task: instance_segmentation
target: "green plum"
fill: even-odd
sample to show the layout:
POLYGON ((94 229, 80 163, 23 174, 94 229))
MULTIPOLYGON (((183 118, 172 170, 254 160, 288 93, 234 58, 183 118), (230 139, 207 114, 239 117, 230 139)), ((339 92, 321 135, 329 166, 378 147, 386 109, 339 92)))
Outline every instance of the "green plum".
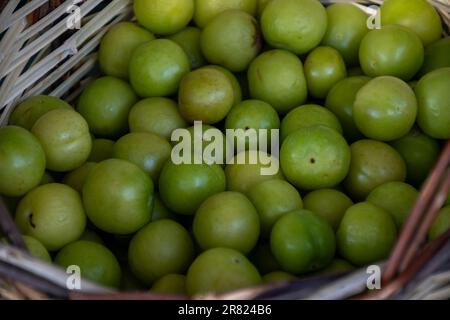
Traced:
POLYGON ((391 144, 402 157, 406 163, 407 171, 406 181, 411 184, 419 188, 423 182, 431 171, 440 153, 440 147, 438 142, 420 131, 419 129, 414 128, 408 134, 401 138, 392 142, 391 144))
POLYGON ((297 277, 289 273, 282 271, 274 271, 267 274, 266 274, 262 277, 262 281, 267 284, 272 283, 285 282, 292 281, 298 279, 297 277))
POLYGON ((229 78, 222 72, 216 69, 204 67, 191 72, 184 77, 181 81, 178 96, 179 106, 179 110, 184 119, 191 123, 196 120, 199 120, 206 124, 214 124, 224 119, 232 107, 235 100, 233 87, 229 78))
POLYGON ((222 12, 232 9, 240 10, 249 14, 253 16, 256 14, 257 4, 257 0, 195 0, 195 5, 194 20, 197 26, 203 28, 216 16, 222 12))
POLYGON ((303 204, 302 199, 298 191, 291 184, 284 180, 274 179, 261 182, 250 188, 247 194, 254 205, 258 213, 261 226, 261 235, 268 239, 273 226, 280 217, 286 213, 294 210, 303 208, 303 204))
POLYGON ((55 263, 64 268, 74 265, 78 266, 80 269, 81 277, 109 287, 118 287, 121 279, 121 268, 116 258, 109 249, 102 245, 91 241, 80 240, 69 244, 59 251, 55 258, 55 263))
POLYGON ((325 98, 332 87, 338 82, 346 77, 347 73, 346 67, 343 58, 337 50, 331 47, 317 47, 309 53, 305 61, 304 67, 308 90, 312 97, 321 99, 325 98))
POLYGON ((164 166, 159 178, 159 192, 164 204, 171 210, 178 214, 193 215, 203 201, 214 194, 224 191, 226 186, 225 175, 222 168, 216 164, 211 165, 203 164, 175 164, 169 159, 164 166))
POLYGON ((44 261, 51 263, 52 260, 49 253, 42 243, 40 242, 36 239, 30 236, 24 235, 23 234, 23 239, 27 248, 28 252, 33 256, 44 261))
POLYGON ((353 106, 357 93, 371 78, 364 76, 353 76, 344 79, 335 84, 331 89, 326 97, 325 106, 327 108, 336 115, 342 125, 345 138, 351 142, 361 139, 363 136, 355 124, 353 117, 353 106))
POLYGON ((429 240, 432 240, 438 237, 450 229, 450 205, 448 205, 444 207, 437 213, 437 215, 432 224, 429 230, 428 235, 429 240))
POLYGON ((359 64, 359 59, 358 55, 360 42, 364 36, 369 30, 367 27, 367 15, 360 9, 350 3, 335 3, 326 8, 328 20, 328 26, 325 34, 322 40, 322 45, 332 47, 339 51, 343 58, 347 66, 355 66, 359 64))
POLYGON ((142 132, 133 132, 135 133, 130 133, 122 137, 114 144, 113 157, 120 159, 127 160, 135 164, 144 171, 149 174, 153 181, 157 182, 161 170, 166 161, 170 157, 171 151, 171 144, 164 138, 152 133, 142 132))
POLYGON ((418 114, 417 121, 422 131, 431 137, 437 139, 450 139, 450 67, 435 70, 422 77, 415 88, 415 92, 418 100, 418 114))
POLYGON ((237 191, 246 194, 251 187, 263 181, 275 179, 283 179, 283 175, 279 169, 279 163, 277 158, 262 151, 249 150, 241 152, 229 161, 226 164, 225 171, 227 190, 232 191, 237 191))
POLYGON ((358 92, 355 99, 352 112, 354 121, 358 129, 368 138, 384 141, 391 141, 400 138, 408 133, 414 125, 416 119, 418 107, 416 98, 414 92, 406 83, 399 79, 391 76, 383 76, 372 79, 361 88, 358 92))
POLYGON ((336 244, 334 232, 330 225, 321 217, 307 210, 299 209, 283 215, 274 225, 270 237, 272 251, 283 270, 294 274, 305 273, 318 270, 326 266, 334 258, 336 244))
POLYGON ((174 41, 183 48, 185 52, 188 57, 190 64, 190 68, 193 70, 205 65, 206 61, 202 52, 200 43, 201 29, 194 27, 186 27, 186 28, 173 35, 169 36, 168 39, 174 41))
POLYGON ((445 37, 434 42, 425 47, 425 55, 424 62, 421 69, 419 73, 422 76, 429 72, 436 70, 436 69, 450 67, 450 37, 445 37))
POLYGON ((24 128, 30 130, 38 119, 43 115, 49 111, 54 109, 61 108, 72 109, 71 105, 59 98, 58 97, 42 95, 36 95, 38 96, 33 96, 26 99, 15 107, 11 114, 9 118, 9 124, 19 126, 24 128))
POLYGON ((381 13, 380 11, 382 25, 387 25, 394 24, 406 27, 415 32, 421 39, 424 45, 431 43, 439 39, 442 33, 442 25, 440 17, 433 5, 426 0, 386 0, 381 6, 381 13))
POLYGON ((59 108, 48 112, 39 118, 31 130, 41 144, 46 156, 46 167, 51 170, 61 172, 72 170, 82 165, 87 159, 91 151, 92 141, 89 131, 88 123, 80 114, 73 110, 63 108, 59 108))
POLYGON ((135 49, 141 44, 149 41, 155 39, 155 36, 150 32, 132 22, 119 22, 111 27, 103 37, 100 43, 98 54, 98 59, 101 70, 107 75, 125 79, 128 79, 128 73, 129 63, 133 50, 135 49))
POLYGON ((48 250, 52 251, 57 250, 80 237, 84 230, 86 225, 86 217, 79 194, 73 189, 68 186, 57 183, 50 183, 38 187, 29 192, 20 202, 16 211, 15 222, 21 232, 26 235, 32 236, 42 243, 48 250))
POLYGON ((130 83, 139 96, 144 97, 149 97, 168 96, 173 94, 177 91, 181 78, 190 71, 190 63, 188 57, 182 47, 172 40, 164 39, 155 39, 140 45, 133 51, 129 65, 129 73, 130 83))
POLYGON ((98 162, 112 158, 112 154, 114 145, 115 142, 113 140, 98 138, 100 139, 93 139, 91 152, 87 160, 87 161, 94 162, 98 162))
POLYGON ((281 141, 283 141, 292 133, 301 128, 312 127, 312 126, 321 125, 326 126, 337 131, 338 133, 342 134, 342 127, 337 117, 333 113, 321 106, 313 104, 308 104, 296 108, 290 111, 283 119, 281 123, 281 141))
POLYGON ((301 105, 306 101, 307 93, 307 87, 302 62, 298 57, 289 51, 281 50, 270 50, 261 54, 253 60, 248 69, 248 81, 250 94, 252 98, 261 100, 267 102, 272 106, 281 114, 285 114, 295 107, 301 105))
POLYGON ((270 1, 273 1, 271 0, 258 0, 257 9, 257 16, 260 18, 265 8, 270 1))
POLYGON ((217 65, 207 65, 209 66, 205 66, 205 68, 210 68, 221 71, 223 73, 227 76, 230 81, 233 88, 234 96, 234 101, 233 105, 235 105, 242 101, 242 91, 240 82, 239 82, 237 77, 230 71, 225 68, 222 67, 217 65))
POLYGON ((128 253, 128 259, 132 272, 142 281, 147 284, 152 284, 156 280, 168 274, 185 272, 194 258, 194 246, 189 234, 183 226, 172 220, 165 219, 152 222, 137 232, 133 237, 130 243, 128 253))
POLYGON ((260 241, 256 246, 252 253, 251 252, 250 258, 252 262, 257 268, 261 274, 266 274, 280 269, 280 265, 273 255, 270 247, 270 243, 266 242, 260 241))
POLYGON ((371 203, 387 211, 392 215, 399 230, 401 229, 418 197, 419 193, 415 188, 410 185, 403 182, 393 181, 380 185, 372 190, 368 196, 366 201, 371 203))
POLYGON ((188 294, 192 295, 212 293, 221 293, 254 286, 261 284, 261 277, 257 270, 248 260, 243 254, 235 250, 227 248, 214 248, 206 251, 199 255, 190 266, 187 273, 186 284, 188 294))
POLYGON ((92 162, 85 162, 83 165, 67 173, 64 177, 62 181, 65 184, 71 187, 77 191, 81 194, 83 187, 84 184, 87 178, 87 177, 91 171, 96 165, 96 163, 92 162))
POLYGON ((22 196, 38 185, 44 176, 46 164, 46 159, 44 151, 38 140, 29 131, 17 126, 8 126, 0 128, 0 194, 12 197, 22 196))
POLYGON ((131 108, 137 101, 136 95, 129 84, 122 80, 114 77, 106 76, 95 80, 84 89, 79 99, 77 110, 86 120, 92 133, 98 137, 115 138, 124 134, 128 129, 127 117, 131 108))
POLYGON ((286 49, 291 51, 296 54, 302 54, 306 53, 318 45, 324 36, 327 29, 327 14, 325 9, 321 3, 317 0, 273 0, 266 5, 261 17, 261 26, 264 37, 268 44, 276 48, 286 49))
POLYGON ((368 202, 361 202, 350 207, 346 212, 342 220, 336 235, 337 239, 337 245, 340 255, 353 264, 359 266, 378 262, 388 257, 391 250, 395 243, 397 236, 397 231, 395 223, 391 215, 386 211, 368 202))
POLYGON ((169 140, 174 129, 187 127, 186 121, 182 118, 178 110, 177 105, 174 101, 167 98, 159 97, 149 98, 140 101, 131 108, 128 119, 131 132, 148 132, 157 134, 169 140))
POLYGON ((350 146, 351 152, 351 163, 349 172, 344 183, 346 189, 352 198, 358 200, 362 200, 366 198, 371 191, 381 184, 392 181, 398 181, 403 182, 406 177, 406 164, 398 152, 393 148, 387 144, 382 142, 367 139, 355 142, 350 146))
POLYGON ((203 30, 201 36, 201 49, 206 59, 213 64, 218 64, 233 72, 238 72, 246 70, 251 61, 255 58, 261 49, 262 44, 259 25, 255 18, 245 12, 238 10, 227 10, 215 16, 206 26, 203 30))
POLYGON ((424 48, 420 39, 415 33, 404 27, 396 25, 390 25, 368 32, 361 41, 359 52, 359 57, 361 66, 365 74, 372 77, 388 75, 398 77, 405 81, 412 79, 414 75, 418 72, 424 60, 424 48))
POLYGON ((82 189, 83 202, 87 215, 92 223, 100 229, 107 232, 122 235, 133 233, 150 221, 153 207, 154 193, 154 188, 153 183, 150 177, 136 165, 127 161, 119 159, 109 159, 99 163, 92 169, 85 182, 82 189))
POLYGON ((193 233, 197 242, 201 249, 205 250, 217 247, 223 247, 235 249, 245 254, 249 253, 253 248, 258 240, 260 232, 260 224, 258 214, 252 203, 246 196, 238 192, 227 191, 213 195, 205 200, 196 211, 193 222, 193 233))
POLYGON ((193 17, 194 13, 194 0, 133 0, 135 15, 139 23, 147 29, 156 34, 163 35, 173 34, 183 29, 193 17))
POLYGON ((282 170, 288 180, 294 185, 299 188, 307 190, 332 187, 338 185, 347 175, 350 165, 350 149, 346 141, 339 133, 334 130, 324 126, 313 126, 299 129, 288 136, 283 142, 280 153, 280 161, 282 170))
POLYGON ((306 195, 303 200, 304 205, 304 209, 309 210, 321 216, 332 226, 334 230, 337 230, 342 218, 349 207, 353 205, 352 200, 346 195, 342 192, 334 189, 319 189, 311 192, 306 195))
POLYGON ((156 281, 151 288, 150 292, 155 293, 165 294, 182 295, 187 295, 186 286, 186 276, 179 274, 167 274, 156 281))

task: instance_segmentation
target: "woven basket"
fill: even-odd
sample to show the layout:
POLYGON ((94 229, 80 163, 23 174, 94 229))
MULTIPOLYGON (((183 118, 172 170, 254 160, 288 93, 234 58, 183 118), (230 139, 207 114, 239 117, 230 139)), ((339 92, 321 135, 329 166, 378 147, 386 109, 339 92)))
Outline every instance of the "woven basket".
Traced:
MULTIPOLYGON (((109 27, 120 21, 133 19, 132 0, 33 0, 29 1, 12 0, 0 2, 0 126, 6 125, 10 114, 17 103, 32 95, 45 94, 61 97, 70 103, 74 101, 86 85, 98 75, 96 64, 97 55, 95 51, 102 37, 109 27), (81 16, 81 28, 68 29, 67 22, 78 12, 81 16)), ((238 299, 268 298, 273 299, 342 299, 346 298, 377 299, 397 298, 402 299, 450 299, 450 231, 430 243, 425 242, 427 231, 446 198, 450 188, 450 140, 444 148, 438 161, 422 188, 419 198, 401 232, 397 243, 387 261, 379 264, 383 272, 382 289, 366 293, 367 273, 365 269, 300 280, 285 284, 279 284, 241 290, 224 295, 211 295, 193 298, 238 299)), ((30 257, 26 252, 24 244, 2 199, 0 199, 0 227, 14 246, 0 244, 0 299, 44 299, 48 298, 81 299, 173 299, 182 297, 156 295, 143 292, 126 293, 113 291, 86 281, 82 281, 82 290, 70 291, 65 288, 67 275, 62 269, 30 257)), ((440 13, 448 36, 450 22, 450 0, 429 0, 440 13)), ((353 2, 368 14, 373 14, 375 9, 370 5, 381 5, 382 0, 347 1, 343 0, 321 0, 325 4, 340 2, 353 2)))

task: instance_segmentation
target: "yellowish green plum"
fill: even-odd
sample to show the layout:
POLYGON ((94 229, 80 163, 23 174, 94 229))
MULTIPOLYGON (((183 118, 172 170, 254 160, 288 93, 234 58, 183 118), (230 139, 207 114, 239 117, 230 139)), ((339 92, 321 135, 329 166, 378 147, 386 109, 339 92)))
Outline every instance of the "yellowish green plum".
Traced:
POLYGON ((206 58, 210 63, 220 65, 233 72, 238 72, 246 70, 251 61, 255 58, 261 49, 262 45, 260 30, 257 20, 249 14, 239 10, 228 10, 219 14, 208 23, 203 30, 201 36, 201 48, 206 58))
POLYGON ((303 204, 302 199, 298 191, 291 184, 284 180, 274 179, 261 182, 250 188, 247 194, 254 205, 258 213, 261 227, 261 235, 266 238, 269 238, 273 226, 280 217, 284 214, 294 210, 303 208, 303 204))
POLYGON ((190 266, 187 273, 186 284, 187 291, 189 295, 193 295, 211 293, 222 293, 243 288, 255 286, 261 284, 261 276, 257 270, 241 252, 232 249, 226 248, 214 248, 206 251, 199 255, 190 266))
POLYGON ((318 125, 323 125, 335 130, 342 135, 342 127, 337 117, 333 113, 321 106, 313 104, 308 104, 296 108, 290 111, 283 119, 281 123, 281 141, 283 141, 292 133, 301 128, 310 127, 318 125))
POLYGON ((195 27, 186 27, 186 28, 173 35, 169 36, 168 39, 172 40, 182 47, 187 55, 189 60, 191 69, 193 70, 205 65, 206 61, 201 50, 200 42, 201 30, 195 27))
POLYGON ((363 136, 355 124, 353 117, 353 106, 357 93, 371 78, 364 76, 351 76, 340 81, 334 85, 328 93, 325 102, 325 107, 327 108, 336 115, 342 125, 344 135, 347 141, 352 142, 361 139, 363 136))
POLYGON ((26 247, 31 255, 37 258, 45 261, 50 263, 52 260, 49 253, 42 243, 40 242, 36 239, 30 236, 24 235, 23 234, 23 239, 25 243, 26 247))
POLYGON ((299 209, 283 215, 275 224, 272 230, 270 239, 272 251, 283 270, 294 274, 305 273, 318 270, 329 264, 333 258, 335 253, 336 244, 334 232, 330 225, 321 217, 308 210, 299 209))
POLYGON ((140 132, 134 132, 121 137, 114 145, 113 156, 115 158, 127 160, 135 164, 144 171, 149 174, 153 181, 157 181, 161 170, 166 161, 170 157, 171 151, 171 144, 164 138, 152 133, 140 132))
POLYGON ((139 23, 147 29, 152 32, 159 35, 166 35, 175 33, 183 29, 189 22, 192 18, 194 13, 194 0, 134 0, 134 12, 139 23))
POLYGON ((111 27, 101 40, 98 55, 99 65, 103 72, 107 75, 125 79, 128 79, 128 73, 129 63, 133 50, 135 49, 141 44, 149 41, 155 39, 155 36, 150 32, 132 22, 119 22, 111 27))
POLYGON ((43 148, 46 158, 46 167, 51 170, 61 172, 72 170, 82 165, 87 159, 91 151, 92 141, 89 131, 88 123, 80 114, 73 110, 63 108, 59 108, 48 112, 38 119, 32 129, 32 133, 36 136, 43 148))
POLYGON ((96 165, 96 163, 92 162, 86 162, 81 166, 76 169, 71 171, 65 175, 62 181, 65 184, 71 187, 77 191, 81 194, 83 187, 87 177, 91 171, 96 165))
POLYGON ((319 189, 311 192, 306 195, 303 200, 304 205, 304 209, 309 210, 321 216, 332 226, 336 231, 346 211, 349 207, 353 205, 352 200, 346 195, 342 192, 334 189, 319 189))
POLYGON ((340 52, 347 66, 354 66, 359 64, 359 59, 358 55, 360 42, 364 36, 369 30, 367 27, 367 15, 360 9, 350 3, 335 3, 326 8, 328 20, 328 26, 325 34, 322 40, 322 45, 333 47, 340 52))
POLYGON ((446 205, 448 206, 443 207, 438 213, 429 230, 428 235, 429 240, 432 240, 438 237, 450 229, 450 205, 446 205))
POLYGON ((224 119, 232 107, 235 100, 233 87, 229 78, 222 72, 216 69, 210 68, 200 68, 186 75, 181 81, 178 95, 179 111, 185 120, 192 123, 193 121, 198 120, 206 124, 214 124, 224 119))
POLYGON ((81 277, 109 287, 118 287, 121 279, 121 268, 116 258, 109 249, 102 245, 91 241, 79 240, 64 247, 55 257, 55 263, 64 268, 74 265, 78 266, 80 269, 81 277))
POLYGON ((112 158, 112 154, 114 145, 115 142, 112 140, 99 138, 97 139, 93 139, 91 152, 87 161, 94 162, 99 162, 107 159, 112 158))
POLYGON ((261 100, 267 102, 272 106, 281 114, 285 114, 295 107, 301 105, 306 101, 307 93, 307 86, 302 63, 300 59, 291 52, 283 50, 271 50, 261 54, 253 60, 248 69, 248 81, 250 94, 252 98, 261 100))
POLYGON ((224 191, 226 182, 223 170, 219 165, 215 164, 211 165, 204 164, 175 164, 169 159, 164 166, 159 178, 159 192, 164 204, 171 210, 179 214, 190 215, 194 214, 203 201, 214 194, 224 191))
POLYGON ((292 281, 298 279, 297 277, 289 273, 282 271, 274 271, 267 274, 266 274, 262 277, 262 281, 267 284, 272 283, 287 282, 292 281))
POLYGON ((281 147, 280 154, 280 163, 284 174, 289 182, 301 189, 310 190, 321 188, 328 188, 338 185, 347 175, 350 165, 350 149, 346 141, 339 133, 334 130, 324 126, 309 127, 301 128, 289 135, 284 141, 281 147))
POLYGON ((193 222, 193 233, 197 242, 201 249, 205 250, 217 247, 222 247, 234 249, 246 254, 252 250, 258 240, 260 232, 260 225, 258 213, 253 205, 246 196, 238 192, 227 191, 213 195, 205 200, 196 211, 193 222))
POLYGON ((446 68, 443 68, 430 72, 420 79, 415 88, 415 91, 418 103, 418 111, 417 122, 422 131, 431 137, 437 139, 450 139, 450 90, 448 89, 450 86, 450 67, 446 68))
POLYGON ((420 131, 418 128, 413 128, 408 134, 401 138, 392 142, 391 144, 402 157, 406 163, 407 171, 406 181, 411 184, 419 188, 423 182, 431 171, 440 153, 440 147, 438 142, 420 131))
POLYGON ((431 43, 439 39, 442 33, 442 24, 439 15, 434 7, 427 0, 386 0, 381 6, 381 13, 380 11, 382 25, 389 25, 394 24, 403 26, 408 28, 415 32, 421 39, 424 45, 431 43))
POLYGON ((130 111, 128 119, 131 132, 147 132, 157 134, 169 140, 170 140, 172 131, 178 128, 182 128, 187 127, 187 124, 178 111, 177 105, 174 101, 167 98, 159 97, 150 98, 144 99, 135 104, 130 111))
POLYGON ((143 44, 137 47, 133 52, 130 62, 129 72, 130 82, 133 88, 141 98, 151 97, 168 96, 174 94, 177 90, 182 77, 190 71, 190 65, 188 57, 182 47, 175 42, 167 39, 156 39, 143 44))
POLYGON ((186 276, 179 274, 169 274, 162 277, 155 282, 151 288, 150 291, 154 293, 168 294, 179 295, 187 295, 186 288, 186 276))
POLYGON ((215 17, 222 12, 232 9, 240 10, 254 16, 256 14, 257 6, 257 0, 195 0, 195 4, 194 21, 198 27, 203 28, 215 17))
POLYGON ((390 141, 401 138, 411 130, 415 122, 418 111, 417 101, 413 91, 408 84, 397 78, 389 76, 383 76, 372 79, 361 88, 358 92, 355 99, 352 112, 354 121, 357 127, 366 137, 377 140, 384 141, 390 141))
POLYGON ((289 50, 296 54, 302 54, 306 53, 318 45, 324 36, 327 29, 327 14, 325 9, 321 3, 317 0, 272 0, 266 6, 261 17, 261 26, 264 37, 268 44, 274 47, 289 50))
POLYGON ((371 263, 378 262, 388 257, 397 237, 397 229, 394 220, 388 212, 368 202, 361 202, 350 207, 346 212, 337 231, 337 244, 339 252, 344 258, 353 264, 361 266, 371 263))
POLYGON ((379 141, 365 139, 357 141, 350 146, 351 152, 351 163, 349 172, 344 183, 346 189, 349 195, 355 200, 362 200, 366 198, 373 189, 382 184, 392 181, 398 181, 403 182, 406 177, 406 164, 398 152, 393 148, 387 144, 379 141))
POLYGON ((43 115, 49 111, 54 109, 61 108, 72 109, 72 107, 66 102, 58 97, 42 95, 36 95, 38 96, 33 96, 26 99, 15 107, 9 118, 9 124, 19 126, 24 128, 30 130, 38 119, 43 115))
POLYGON ((0 128, 0 194, 12 197, 22 196, 39 184, 45 173, 46 159, 44 151, 38 140, 29 131, 17 126, 7 126, 0 128))
POLYGON ((136 165, 130 162, 119 159, 110 159, 101 162, 92 169, 85 182, 82 189, 83 202, 87 215, 92 223, 101 230, 111 233, 122 235, 130 234, 138 230, 150 221, 154 198, 154 186, 150 177, 136 165))
POLYGON ((322 99, 326 97, 330 89, 338 82, 346 77, 347 73, 346 67, 343 58, 337 50, 331 47, 322 46, 316 48, 309 53, 305 61, 304 67, 308 90, 312 97, 322 99))
POLYGON ((232 191, 237 191, 246 194, 250 189, 250 188, 259 183, 267 180, 278 179, 283 179, 283 175, 279 167, 279 162, 277 158, 262 151, 251 150, 241 152, 238 154, 228 162, 225 168, 225 173, 227 186, 227 190, 232 191))
POLYGON ((115 138, 124 134, 128 129, 128 125, 127 118, 131 108, 137 101, 137 97, 130 85, 126 82, 117 78, 106 76, 95 80, 84 89, 79 99, 77 110, 86 120, 92 133, 98 137, 115 138))
POLYGON ((128 259, 132 272, 142 281, 147 284, 152 284, 158 279, 169 274, 185 272, 194 258, 194 246, 189 234, 183 226, 172 220, 165 219, 152 222, 137 232, 133 237, 130 243, 128 253, 128 259))
POLYGON ((84 231, 86 224, 86 218, 80 196, 76 191, 68 186, 57 183, 50 183, 38 187, 29 192, 20 202, 16 210, 15 221, 18 227, 23 234, 31 236, 35 238, 43 244, 47 250, 54 251, 78 239, 84 231))
POLYGON ((207 65, 209 66, 205 66, 205 68, 210 68, 221 71, 223 73, 227 76, 230 81, 233 88, 234 96, 234 101, 233 105, 235 105, 241 102, 243 93, 242 92, 240 81, 232 72, 223 67, 216 65, 207 65))
POLYGON ((392 215, 399 230, 401 229, 418 197, 419 193, 415 188, 410 185, 403 182, 393 181, 381 185, 372 190, 368 196, 366 201, 371 203, 383 209, 384 209, 392 215))

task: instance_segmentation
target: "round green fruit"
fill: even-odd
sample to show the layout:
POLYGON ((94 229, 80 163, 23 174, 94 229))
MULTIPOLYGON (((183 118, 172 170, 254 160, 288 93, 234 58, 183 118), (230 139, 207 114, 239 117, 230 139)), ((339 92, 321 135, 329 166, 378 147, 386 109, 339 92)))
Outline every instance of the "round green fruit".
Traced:
POLYGON ((76 169, 71 171, 65 175, 62 181, 65 184, 71 187, 77 191, 81 194, 82 192, 83 186, 87 178, 87 177, 91 171, 96 165, 96 163, 92 162, 85 162, 84 164, 76 169))
POLYGON ((151 284, 156 280, 168 274, 185 272, 194 257, 194 247, 189 234, 185 228, 176 222, 170 220, 165 219, 152 222, 137 232, 130 242, 128 253, 128 259, 132 272, 141 280, 147 284, 151 284))
POLYGON ((0 194, 12 197, 22 196, 39 184, 44 175, 46 163, 45 153, 38 140, 28 131, 20 127, 14 126, 8 126, 0 128, 0 194))
POLYGON ((48 112, 38 119, 32 128, 32 132, 38 139, 45 153, 46 159, 46 167, 51 170, 60 172, 72 170, 82 165, 87 159, 91 151, 92 141, 89 131, 88 123, 80 114, 73 110, 63 108, 59 108, 48 112))
POLYGON ((22 233, 33 237, 42 243, 48 250, 52 251, 57 250, 80 237, 84 230, 86 225, 86 217, 79 194, 73 189, 65 185, 56 183, 50 183, 38 187, 29 192, 20 202, 17 208, 15 219, 16 224, 22 233))
POLYGON ((164 39, 156 39, 140 45, 134 50, 129 63, 129 73, 130 83, 139 96, 144 97, 151 97, 168 96, 176 93, 181 79, 186 74, 190 71, 190 65, 188 57, 182 47, 172 40, 164 39))
POLYGON ((253 16, 256 14, 257 4, 257 0, 195 0, 195 4, 194 21, 198 27, 203 28, 214 18, 220 13, 231 9, 235 9, 240 10, 249 14, 253 16))
POLYGON ((270 239, 272 251, 283 270, 294 274, 305 273, 321 269, 327 265, 331 261, 334 256, 336 244, 334 232, 330 225, 321 217, 309 211, 300 209, 286 214, 279 219, 275 224, 272 230, 270 239))
POLYGON ((348 172, 350 164, 350 149, 346 141, 339 133, 334 130, 324 126, 313 126, 299 129, 288 136, 283 142, 280 153, 280 161, 282 170, 287 179, 298 188, 309 190, 336 186, 345 178, 348 172))
POLYGON ((242 92, 241 85, 237 77, 230 71, 223 67, 216 65, 207 65, 209 66, 205 66, 205 68, 209 68, 217 70, 222 72, 230 81, 233 88, 234 96, 234 101, 233 105, 235 105, 242 101, 242 92))
POLYGON ((115 138, 124 134, 128 129, 127 116, 133 104, 137 102, 137 98, 130 85, 124 81, 117 78, 107 76, 96 79, 86 87, 79 98, 77 110, 86 120, 92 133, 100 137, 115 138))
POLYGON ((186 27, 186 28, 177 33, 172 35, 167 38, 173 41, 182 47, 188 57, 190 64, 191 70, 196 69, 206 64, 206 61, 202 52, 200 43, 201 31, 199 28, 193 27, 186 27))
POLYGON ((188 294, 192 295, 212 293, 221 293, 248 287, 259 285, 261 282, 261 277, 257 270, 248 260, 243 254, 235 250, 227 248, 215 248, 206 251, 199 255, 190 266, 187 273, 186 284, 188 294))
POLYGON ((83 202, 87 215, 92 223, 101 230, 111 233, 118 234, 129 234, 138 230, 143 226, 150 221, 152 208, 153 208, 154 188, 153 183, 150 177, 136 165, 124 160, 116 159, 111 159, 100 162, 92 169, 85 182, 82 190, 83 202))

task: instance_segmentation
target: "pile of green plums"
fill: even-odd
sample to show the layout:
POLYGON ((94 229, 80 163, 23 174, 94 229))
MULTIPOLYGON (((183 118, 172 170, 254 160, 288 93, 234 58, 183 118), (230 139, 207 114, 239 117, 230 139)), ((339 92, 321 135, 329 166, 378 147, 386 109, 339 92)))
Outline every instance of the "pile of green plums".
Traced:
MULTIPOLYGON (((387 258, 409 213, 446 140, 450 138, 450 38, 444 36, 438 12, 425 0, 385 0, 381 8, 381 28, 368 30, 368 17, 361 9, 347 2, 323 6, 319 0, 134 0, 135 22, 121 22, 109 28, 98 48, 98 62, 103 75, 87 84, 77 101, 66 102, 58 97, 41 95, 26 98, 13 109, 8 124, 0 129, 0 190, 32 255, 65 268, 77 264, 83 277, 108 287, 184 295, 220 293, 270 282, 286 281, 378 263, 387 258), (207 148, 213 139, 198 133, 193 121, 201 121, 202 130, 215 130, 222 136, 231 129, 279 131, 280 140, 265 150, 246 149, 232 154, 232 160, 259 159, 251 163, 176 163, 171 154, 178 142, 171 140, 174 130, 184 128, 207 148), (280 167, 273 175, 263 175, 268 159, 280 167)), ((428 232, 430 241, 450 228, 450 196, 428 232)))

